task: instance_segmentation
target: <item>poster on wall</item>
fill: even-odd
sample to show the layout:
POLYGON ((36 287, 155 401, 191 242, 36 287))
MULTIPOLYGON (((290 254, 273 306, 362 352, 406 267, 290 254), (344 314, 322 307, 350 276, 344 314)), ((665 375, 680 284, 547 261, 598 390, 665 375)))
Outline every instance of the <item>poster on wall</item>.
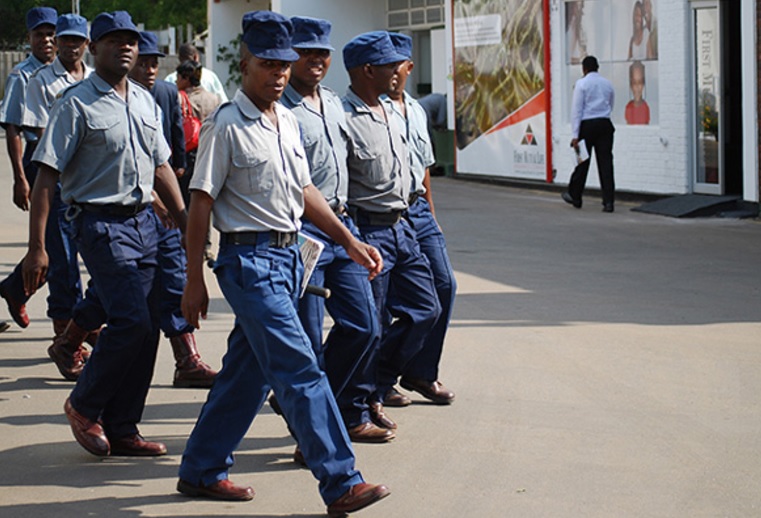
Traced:
POLYGON ((547 170, 547 135, 546 120, 548 103, 545 94, 545 53, 542 0, 453 0, 455 115, 458 173, 538 179, 545 179, 547 170))
MULTIPOLYGON (((657 19, 655 13, 655 0, 572 0, 565 2, 565 49, 566 85, 563 96, 563 105, 570 112, 573 85, 582 74, 580 62, 586 55, 596 56, 600 64, 600 73, 612 81, 615 91, 616 100, 612 117, 614 124, 635 126, 658 125, 658 92, 659 84, 657 19)), ((565 112, 566 122, 571 115, 565 112)))

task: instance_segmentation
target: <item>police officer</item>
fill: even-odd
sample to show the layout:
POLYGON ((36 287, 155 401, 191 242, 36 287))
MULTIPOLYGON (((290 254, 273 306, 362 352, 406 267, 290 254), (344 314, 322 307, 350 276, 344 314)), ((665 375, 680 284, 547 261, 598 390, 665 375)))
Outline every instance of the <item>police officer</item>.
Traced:
POLYGON ((348 158, 349 178, 348 204, 364 240, 380 250, 384 260, 384 270, 371 282, 380 320, 384 324, 377 373, 376 399, 387 406, 402 406, 410 400, 393 388, 398 376, 421 349, 428 334, 441 312, 430 266, 420 250, 413 229, 402 215, 407 210, 411 182, 409 154, 398 127, 384 103, 378 98, 393 89, 399 82, 399 68, 407 58, 397 52, 386 31, 374 31, 356 36, 343 49, 344 62, 350 76, 351 84, 343 101, 350 141, 348 158))
MULTIPOLYGON (((305 217, 302 221, 302 232, 320 241, 324 246, 309 284, 329 287, 332 296, 327 300, 314 294, 305 294, 299 301, 299 317, 329 380, 351 439, 355 442, 385 442, 394 438, 394 431, 372 423, 369 402, 373 387, 366 382, 373 377, 368 371, 377 352, 380 338, 380 329, 369 281, 363 268, 351 260, 344 249, 305 217), (324 343, 322 335, 324 311, 326 305, 334 323, 324 343)), ((340 98, 328 88, 319 84, 330 68, 332 47, 329 41, 331 25, 327 20, 294 16, 291 20, 294 26, 293 47, 300 58, 292 64, 290 81, 281 100, 297 117, 310 168, 312 183, 322 194, 337 216, 352 234, 358 237, 359 233, 346 211, 345 204, 348 196, 347 137, 344 113, 340 98)))
MULTIPOLYGON (((58 17, 56 28, 56 44, 59 50, 57 58, 50 64, 37 69, 29 79, 26 95, 26 109, 24 115, 24 126, 34 131, 39 139, 47 125, 51 108, 62 90, 88 77, 93 70, 82 61, 88 41, 87 21, 84 17, 74 14, 65 14, 58 17)), ((77 248, 65 213, 68 207, 60 200, 60 183, 57 187, 47 226, 46 244, 50 262, 48 274, 48 316, 52 318, 55 337, 60 336, 65 330, 75 305, 82 299, 82 288, 77 248)), ((49 355, 59 368, 60 372, 66 377, 66 364, 70 361, 63 357, 51 346, 48 350, 49 355)), ((70 354, 81 368, 88 353, 81 345, 70 354)))
MULTIPOLYGON (((405 92, 406 82, 414 67, 412 59, 412 37, 399 33, 389 33, 391 40, 398 52, 408 58, 399 69, 399 80, 389 94, 384 98, 406 138, 410 155, 411 183, 409 199, 409 208, 405 216, 414 231, 421 250, 430 264, 436 286, 436 291, 442 312, 426 339, 423 347, 405 367, 399 384, 406 389, 416 391, 436 404, 450 404, 456 396, 438 381, 438 368, 451 315, 456 291, 456 283, 453 270, 447 253, 445 238, 435 218, 433 201, 431 192, 429 168, 435 161, 429 137, 426 112, 415 99, 405 92)), ((408 403, 401 398, 400 403, 408 403)))
MULTIPOLYGON (((55 39, 55 27, 58 15, 55 9, 48 7, 34 7, 25 14, 31 53, 26 59, 14 67, 6 82, 4 98, 0 107, 0 124, 6 131, 6 142, 14 176, 13 200, 15 205, 25 211, 29 209, 29 196, 37 169, 30 161, 37 142, 36 132, 22 130, 24 118, 26 88, 31 74, 40 67, 53 61, 56 54, 55 39), (26 143, 25 148, 22 142, 22 136, 26 143)), ((10 313, 17 325, 24 328, 30 324, 25 304, 28 299, 24 292, 20 264, 9 277, 0 282, 0 295, 5 299, 10 313)))
POLYGON ((302 213, 320 229, 345 247, 350 256, 375 275, 383 263, 376 249, 358 241, 335 216, 318 189, 312 185, 296 118, 278 102, 288 82, 291 63, 300 57, 291 48, 292 24, 286 17, 269 11, 257 11, 244 14, 241 53, 242 87, 231 102, 223 105, 205 122, 201 134, 195 172, 192 180, 188 236, 188 280, 183 298, 183 312, 194 326, 207 313, 208 295, 203 276, 204 239, 212 210, 214 225, 221 233, 215 270, 220 288, 237 316, 223 364, 184 451, 177 489, 184 494, 223 500, 251 500, 255 494, 250 487, 239 487, 227 479, 233 460, 232 455, 272 387, 316 479, 329 514, 338 515, 365 507, 390 494, 385 486, 365 483, 354 465, 355 458, 328 381, 321 369, 295 309, 303 270, 296 237, 302 213))
POLYGON ((39 177, 34 187, 30 225, 29 250, 24 262, 24 282, 26 290, 32 294, 46 273, 45 226, 55 186, 60 176, 62 200, 71 206, 67 215, 72 222, 77 245, 107 316, 107 328, 101 334, 89 360, 64 406, 75 439, 88 451, 97 456, 118 455, 153 456, 166 454, 165 444, 143 440, 138 429, 154 367, 158 338, 157 234, 153 216, 145 208, 151 203, 153 184, 182 229, 187 221, 175 175, 167 161, 171 153, 161 134, 160 110, 148 92, 126 77, 137 58, 138 31, 126 11, 99 14, 92 22, 90 50, 95 63, 95 73, 65 91, 51 112, 49 122, 33 158, 40 166, 39 177))

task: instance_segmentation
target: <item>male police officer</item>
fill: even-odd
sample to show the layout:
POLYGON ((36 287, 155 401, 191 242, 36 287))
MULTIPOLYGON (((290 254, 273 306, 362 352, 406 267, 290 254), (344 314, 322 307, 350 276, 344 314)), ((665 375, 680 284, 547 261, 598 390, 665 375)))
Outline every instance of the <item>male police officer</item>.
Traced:
MULTIPOLYGON (((57 20, 57 11, 49 7, 34 7, 27 12, 26 18, 31 54, 23 61, 14 67, 6 82, 4 98, 0 107, 0 124, 6 131, 6 143, 14 175, 13 201, 16 206, 25 211, 29 209, 29 197, 37 168, 30 161, 37 142, 37 134, 32 131, 23 131, 26 89, 31 74, 40 67, 52 62, 56 55, 55 38, 55 27, 57 20), (22 137, 26 142, 26 148, 22 142, 22 137)), ((20 264, 9 277, 0 282, 0 295, 5 299, 10 313, 17 325, 24 328, 30 324, 25 304, 28 299, 24 292, 20 264)))
MULTIPOLYGON (((93 70, 82 61, 88 41, 88 22, 84 17, 74 14, 65 14, 58 17, 56 28, 56 43, 59 50, 57 58, 50 64, 37 69, 29 79, 26 95, 26 108, 24 116, 24 126, 34 131, 40 137, 48 123, 50 110, 62 90, 88 77, 93 70)), ((72 236, 71 226, 64 216, 68 207, 61 201, 60 188, 58 184, 47 225, 46 245, 50 260, 48 275, 48 315, 52 320, 56 338, 63 334, 72 315, 73 308, 82 298, 82 288, 77 247, 72 236)), ((81 344, 69 354, 60 356, 52 346, 48 350, 49 355, 60 371, 66 378, 68 365, 73 362, 81 368, 88 353, 81 344)))
MULTIPOLYGON (((385 442, 394 438, 393 430, 373 424, 368 400, 372 395, 372 373, 366 372, 374 363, 380 338, 380 328, 369 282, 363 268, 350 259, 342 247, 305 218, 301 231, 323 243, 324 247, 309 283, 328 287, 332 294, 328 301, 316 295, 306 294, 299 300, 299 317, 329 380, 351 439, 355 442, 385 442), (335 323, 323 345, 322 333, 325 305, 335 323)), ((332 46, 329 41, 331 25, 327 20, 294 16, 291 20, 294 26, 293 47, 300 57, 292 66, 290 81, 281 100, 297 117, 313 183, 320 191, 337 216, 355 236, 360 235, 345 209, 348 193, 346 124, 341 100, 334 92, 320 85, 330 66, 332 46)))
POLYGON ((442 353, 444 341, 452 311, 456 289, 454 274, 447 252, 445 238, 435 218, 433 201, 431 192, 429 167, 435 162, 429 137, 425 110, 405 90, 407 80, 414 66, 412 59, 412 40, 409 36, 398 33, 389 33, 396 51, 408 58, 399 69, 399 81, 389 93, 386 101, 406 138, 410 155, 411 177, 409 208, 405 216, 414 231, 421 250, 428 260, 434 276, 438 298, 442 312, 426 339, 423 347, 398 374, 402 376, 399 384, 406 389, 416 391, 436 404, 450 404, 456 396, 438 381, 438 368, 442 353))
POLYGON ((383 332, 377 372, 376 399, 389 406, 408 404, 409 398, 398 393, 393 387, 399 374, 420 350, 431 328, 441 313, 432 272, 417 243, 414 231, 402 216, 407 209, 411 182, 409 154, 398 127, 379 96, 386 94, 399 83, 398 69, 407 59, 397 52, 387 32, 376 31, 355 36, 343 49, 344 62, 350 76, 351 84, 343 100, 350 140, 348 164, 349 172, 349 206, 364 240, 380 250, 384 261, 384 271, 371 282, 380 319, 387 327, 383 332))
POLYGON ((136 427, 141 418, 152 375, 158 341, 157 302, 157 239, 155 221, 147 208, 154 185, 182 229, 186 218, 178 185, 168 161, 170 151, 161 134, 160 110, 148 92, 128 79, 127 75, 137 58, 138 31, 126 11, 99 14, 92 23, 90 51, 94 59, 95 73, 65 91, 51 112, 49 122, 33 158, 41 167, 33 193, 29 249, 24 264, 24 282, 27 292, 33 293, 48 268, 44 233, 53 192, 60 175, 62 200, 71 206, 68 215, 73 224, 78 249, 94 281, 95 288, 107 315, 107 328, 101 334, 90 358, 64 408, 75 438, 87 450, 97 456, 118 455, 153 456, 166 454, 165 444, 145 441, 136 427))
POLYGON ((191 191, 188 237, 188 281, 183 299, 183 312, 194 326, 207 311, 208 297, 203 275, 204 240, 213 208, 215 227, 221 232, 220 247, 215 269, 220 287, 237 318, 228 341, 228 351, 183 455, 178 490, 188 495, 225 500, 250 500, 255 495, 250 487, 238 487, 227 479, 232 455, 272 387, 303 452, 307 464, 320 483, 320 492, 330 515, 342 515, 369 505, 390 494, 385 486, 365 483, 354 465, 354 454, 330 387, 299 320, 295 307, 303 272, 296 237, 302 213, 347 250, 348 254, 375 275, 383 263, 376 249, 358 241, 335 216, 320 192, 312 185, 296 118, 278 102, 288 82, 291 63, 300 57, 291 48, 292 24, 286 17, 266 10, 244 14, 241 53, 242 87, 231 102, 220 107, 203 125, 191 191))

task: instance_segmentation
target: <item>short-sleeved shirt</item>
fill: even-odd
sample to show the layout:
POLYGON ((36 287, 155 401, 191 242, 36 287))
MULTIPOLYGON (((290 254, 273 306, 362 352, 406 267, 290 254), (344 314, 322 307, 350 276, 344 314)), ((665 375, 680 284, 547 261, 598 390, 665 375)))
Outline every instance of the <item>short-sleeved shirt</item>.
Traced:
POLYGON ((220 106, 204 123, 201 130, 195 167, 189 188, 206 192, 213 200, 213 227, 224 233, 253 231, 258 232, 270 231, 291 232, 299 230, 304 207, 303 189, 311 183, 306 155, 300 140, 298 121, 290 111, 279 103, 274 104, 279 127, 275 127, 242 91, 238 90, 231 101, 220 106))
POLYGON ((68 204, 76 203, 132 205, 150 202, 156 168, 169 160, 171 152, 163 136, 160 109, 149 92, 137 83, 129 80, 126 100, 119 96, 109 84, 94 73, 84 80, 66 89, 53 107, 46 130, 43 134, 33 156, 34 161, 48 166, 60 172, 63 201, 68 204))
MULTIPOLYGON (((22 127, 24 122, 25 99, 27 84, 32 73, 44 65, 41 61, 37 59, 34 55, 30 54, 26 59, 15 66, 6 81, 4 97, 0 106, 0 126, 7 129, 7 125, 12 125, 22 127)), ((34 131, 24 130, 24 136, 27 142, 32 142, 37 140, 37 135, 34 131)))
MULTIPOLYGON (((27 85, 24 118, 24 126, 31 128, 46 128, 50 111, 60 92, 64 89, 78 82, 65 68, 57 57, 53 63, 41 67, 32 74, 27 85)), ((84 79, 92 73, 92 68, 81 62, 84 69, 84 79)))
POLYGON ((421 195, 425 194, 426 190, 423 184, 426 169, 435 163, 434 155, 427 128, 427 116, 422 106, 413 98, 404 92, 403 97, 405 106, 406 116, 401 110, 397 103, 384 96, 384 101, 394 115, 395 120, 405 136, 409 151, 412 183, 409 191, 421 195))
POLYGON ((369 212, 382 213, 406 209, 411 181, 408 151, 402 135, 397 124, 393 123, 392 115, 382 102, 386 114, 385 118, 376 113, 349 88, 343 99, 347 127, 349 135, 348 167, 349 173, 349 195, 348 204, 369 212))
POLYGON ((291 110, 298 120, 301 131, 301 137, 309 163, 312 182, 321 192, 329 204, 335 208, 346 203, 348 198, 347 141, 348 137, 343 106, 339 97, 331 90, 318 85, 318 90, 322 103, 322 110, 309 102, 289 84, 281 100, 282 104, 291 110))

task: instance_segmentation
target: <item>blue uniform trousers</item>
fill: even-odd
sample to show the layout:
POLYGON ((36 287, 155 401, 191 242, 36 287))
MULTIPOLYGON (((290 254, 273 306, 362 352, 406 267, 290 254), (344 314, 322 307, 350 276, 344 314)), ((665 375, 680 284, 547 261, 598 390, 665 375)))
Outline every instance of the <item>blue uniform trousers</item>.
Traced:
MULTIPOLYGON (((61 320, 68 320, 72 315, 72 309, 82 298, 82 290, 77 248, 71 234, 71 225, 64 216, 68 206, 61 201, 60 194, 60 182, 56 189, 47 222, 46 231, 46 251, 49 257, 49 268, 46 276, 49 291, 47 315, 52 319, 61 320)), ((26 303, 29 299, 24 290, 23 281, 23 261, 18 263, 11 274, 0 283, 5 294, 9 297, 21 303, 26 303)), ((33 175, 27 175, 31 183, 36 174, 36 166, 33 175)))
MULTIPOLYGON (((159 327, 169 339, 185 333, 191 333, 195 329, 182 317, 181 304, 181 299, 186 281, 186 259, 181 240, 181 232, 177 229, 167 229, 153 211, 152 206, 145 209, 152 213, 156 227, 158 243, 159 286, 160 312, 159 327)), ((79 327, 86 330, 95 330, 105 323, 106 319, 105 312, 92 283, 90 283, 82 301, 75 306, 72 318, 79 327)))
MULTIPOLYGON (((328 287, 332 296, 328 299, 306 293, 299 301, 299 317, 320 363, 327 376, 347 428, 351 428, 370 420, 368 400, 374 393, 374 372, 377 367, 377 356, 380 340, 380 326, 367 271, 350 258, 343 247, 335 242, 309 221, 303 220, 302 232, 322 242, 325 246, 309 281, 312 285, 328 287), (334 324, 323 344, 323 327, 325 306, 333 320, 334 324)), ((358 238, 359 233, 351 219, 346 215, 338 215, 345 226, 358 238)))
POLYGON ((326 375, 320 369, 310 342, 301 325, 296 309, 299 285, 303 272, 297 245, 287 248, 270 247, 268 235, 263 233, 257 245, 221 245, 215 269, 220 287, 236 316, 235 325, 228 339, 228 350, 184 452, 179 472, 180 478, 192 484, 211 484, 227 478, 229 469, 233 464, 233 454, 263 404, 269 389, 273 390, 313 474, 318 479, 321 496, 327 505, 364 480, 354 466, 354 454, 326 375))
POLYGON ((363 239, 378 249, 382 255, 384 263, 382 272, 371 282, 379 317, 384 326, 380 348, 376 382, 377 398, 381 400, 388 390, 392 388, 399 376, 422 348, 429 333, 442 311, 436 293, 433 274, 426 258, 422 254, 414 232, 407 221, 403 219, 392 226, 378 226, 364 225, 360 216, 358 223, 363 239))
POLYGON ((75 237, 84 262, 94 281, 98 296, 107 316, 106 327, 100 335, 97 343, 71 395, 71 404, 79 412, 91 420, 101 419, 107 436, 115 438, 139 432, 136 425, 141 419, 154 368, 158 341, 157 280, 157 238, 155 224, 151 212, 144 210, 135 216, 129 217, 108 216, 84 211, 74 221, 75 237))
POLYGON ((422 197, 416 200, 409 208, 407 216, 408 221, 415 232, 421 250, 430 264, 441 309, 441 314, 431 330, 421 350, 409 363, 402 374, 411 378, 433 381, 438 379, 438 367, 442 353, 445 336, 448 328, 453 308, 456 291, 456 282, 453 270, 447 252, 445 238, 430 210, 430 204, 422 197))

